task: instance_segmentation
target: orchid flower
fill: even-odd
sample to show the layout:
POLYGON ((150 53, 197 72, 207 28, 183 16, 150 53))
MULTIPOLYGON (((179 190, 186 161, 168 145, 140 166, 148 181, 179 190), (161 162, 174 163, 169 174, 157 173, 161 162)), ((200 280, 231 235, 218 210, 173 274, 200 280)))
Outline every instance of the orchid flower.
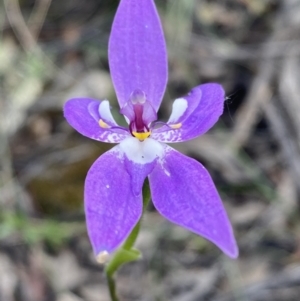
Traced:
POLYGON ((197 137, 208 131, 217 121, 223 110, 225 97, 223 88, 218 84, 214 83, 199 85, 186 95, 174 101, 171 114, 167 122, 157 121, 157 113, 165 91, 168 75, 166 46, 161 24, 153 0, 121 0, 113 23, 109 43, 108 55, 110 71, 121 112, 128 124, 126 128, 117 124, 111 113, 108 100, 99 101, 89 98, 74 98, 67 101, 64 107, 64 115, 70 125, 81 134, 92 139, 108 143, 118 143, 113 148, 99 157, 89 170, 85 181, 84 194, 85 210, 88 234, 95 254, 98 258, 115 251, 130 233, 141 217, 142 213, 142 188, 145 178, 149 179, 152 201, 158 212, 168 220, 206 238, 220 248, 224 253, 233 258, 238 257, 238 251, 231 225, 214 184, 207 170, 198 162, 180 153, 166 144, 186 141, 197 137))

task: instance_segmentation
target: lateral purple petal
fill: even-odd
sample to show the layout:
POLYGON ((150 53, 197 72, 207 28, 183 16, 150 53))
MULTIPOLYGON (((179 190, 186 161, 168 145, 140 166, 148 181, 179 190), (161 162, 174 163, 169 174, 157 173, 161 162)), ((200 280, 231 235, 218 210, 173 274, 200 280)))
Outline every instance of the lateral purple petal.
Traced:
POLYGON ((153 131, 152 138, 162 142, 179 142, 189 140, 197 137, 208 131, 218 120, 224 109, 225 93, 221 85, 214 83, 209 83, 198 86, 191 90, 191 92, 186 96, 179 99, 175 100, 173 107, 173 111, 167 125, 153 131), (171 128, 175 126, 176 128, 171 128))
POLYGON ((184 155, 167 146, 164 159, 156 165, 149 177, 151 192, 153 203, 157 210, 166 218, 175 223, 188 229, 193 232, 202 236, 209 240, 218 246, 224 253, 233 258, 238 257, 238 248, 236 243, 231 225, 214 184, 208 172, 199 162, 184 155))
MULTIPOLYGON (((113 143, 118 143, 130 135, 124 130, 117 129, 103 128, 99 125, 99 121, 101 118, 98 108, 99 110, 100 101, 88 98, 75 98, 67 101, 64 106, 64 115, 70 125, 81 134, 92 139, 104 142, 113 143)), ((112 124, 117 125, 114 121, 109 124, 112 125, 112 124)))
POLYGON ((110 72, 121 109, 129 99, 131 94, 134 90, 139 89, 145 92, 147 98, 155 109, 157 111, 160 105, 165 89, 167 80, 167 54, 164 36, 158 14, 155 6, 153 0, 121 0, 113 23, 109 43, 109 60, 110 72))
POLYGON ((103 252, 111 253, 124 241, 140 218, 142 213, 142 199, 141 195, 137 196, 133 194, 129 175, 125 170, 123 158, 121 158, 118 145, 111 150, 102 155, 92 166, 88 172, 85 183, 85 189, 84 196, 86 220, 89 237, 92 244, 95 255, 97 256, 103 252))

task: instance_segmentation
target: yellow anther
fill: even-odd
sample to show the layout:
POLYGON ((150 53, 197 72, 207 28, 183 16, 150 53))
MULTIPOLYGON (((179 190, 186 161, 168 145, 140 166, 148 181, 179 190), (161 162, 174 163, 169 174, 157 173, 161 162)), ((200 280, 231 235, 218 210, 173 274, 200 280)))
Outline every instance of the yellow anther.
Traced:
POLYGON ((105 128, 110 128, 110 126, 101 119, 100 118, 99 123, 100 127, 105 128))
POLYGON ((182 123, 179 123, 170 125, 169 126, 174 129, 178 129, 182 127, 182 123))
POLYGON ((143 133, 136 132, 132 132, 132 133, 135 137, 141 141, 143 141, 150 136, 151 132, 141 132, 143 133))

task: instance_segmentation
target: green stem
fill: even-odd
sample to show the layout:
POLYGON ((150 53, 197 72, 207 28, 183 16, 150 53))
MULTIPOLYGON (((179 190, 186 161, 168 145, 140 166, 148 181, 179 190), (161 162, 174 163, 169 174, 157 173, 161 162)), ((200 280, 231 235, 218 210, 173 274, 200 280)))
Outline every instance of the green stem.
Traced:
MULTIPOLYGON (((107 265, 105 269, 106 276, 108 284, 111 301, 119 301, 116 292, 116 286, 114 277, 114 273, 124 264, 130 262, 138 260, 141 256, 140 252, 136 249, 133 248, 136 240, 138 236, 141 224, 142 216, 136 225, 121 247, 116 251, 111 259, 107 265)), ((150 200, 150 195, 149 182, 146 180, 143 186, 143 214, 150 200)))
POLYGON ((110 297, 111 297, 111 301, 118 301, 118 299, 116 293, 116 288, 115 281, 113 275, 110 275, 111 274, 106 271, 106 276, 108 284, 110 297))

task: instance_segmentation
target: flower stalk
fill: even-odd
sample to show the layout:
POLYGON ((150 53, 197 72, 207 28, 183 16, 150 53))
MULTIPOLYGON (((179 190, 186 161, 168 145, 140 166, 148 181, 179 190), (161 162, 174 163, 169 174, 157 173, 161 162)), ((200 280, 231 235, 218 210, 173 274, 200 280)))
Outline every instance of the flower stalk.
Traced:
MULTIPOLYGON (((105 273, 108 285, 111 301, 119 301, 117 294, 116 289, 115 277, 114 276, 121 266, 127 263, 138 260, 141 256, 140 251, 134 248, 134 245, 139 233, 143 216, 143 214, 139 222, 135 226, 132 231, 123 244, 113 255, 108 263, 105 268, 105 273)), ((150 193, 149 182, 145 181, 142 192, 143 196, 143 212, 145 212, 150 200, 150 193)))

